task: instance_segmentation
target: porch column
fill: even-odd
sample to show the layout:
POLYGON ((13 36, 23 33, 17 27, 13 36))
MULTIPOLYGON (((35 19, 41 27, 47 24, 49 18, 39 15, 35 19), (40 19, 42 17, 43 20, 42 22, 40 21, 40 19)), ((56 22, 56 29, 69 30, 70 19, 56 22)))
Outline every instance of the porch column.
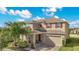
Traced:
POLYGON ((27 45, 29 45, 29 39, 27 34, 26 37, 27 45))
POLYGON ((32 44, 32 48, 36 48, 36 34, 33 34, 32 44))

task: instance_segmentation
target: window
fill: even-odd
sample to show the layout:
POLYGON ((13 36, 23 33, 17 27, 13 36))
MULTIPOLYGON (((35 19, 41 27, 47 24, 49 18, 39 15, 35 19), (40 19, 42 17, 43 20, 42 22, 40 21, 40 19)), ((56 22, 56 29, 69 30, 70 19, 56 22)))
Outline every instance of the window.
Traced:
POLYGON ((56 28, 62 28, 62 23, 56 23, 56 28))
POLYGON ((39 23, 39 27, 42 27, 41 23, 40 25, 39 23))
POLYGON ((46 24, 47 29, 48 28, 51 28, 52 26, 52 24, 46 24))

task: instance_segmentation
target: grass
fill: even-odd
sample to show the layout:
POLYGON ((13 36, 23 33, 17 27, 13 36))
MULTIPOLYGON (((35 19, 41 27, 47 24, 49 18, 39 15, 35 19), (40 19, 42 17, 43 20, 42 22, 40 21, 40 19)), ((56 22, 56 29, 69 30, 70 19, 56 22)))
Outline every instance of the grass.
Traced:
POLYGON ((79 38, 77 37, 70 37, 68 40, 67 38, 66 45, 60 48, 59 51, 79 51, 79 38))

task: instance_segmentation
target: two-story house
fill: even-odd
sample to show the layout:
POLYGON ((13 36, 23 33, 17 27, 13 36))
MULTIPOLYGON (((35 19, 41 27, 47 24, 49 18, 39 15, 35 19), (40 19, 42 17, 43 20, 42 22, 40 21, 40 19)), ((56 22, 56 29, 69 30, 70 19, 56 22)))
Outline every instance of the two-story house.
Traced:
POLYGON ((69 36, 69 31, 68 33, 69 27, 69 26, 68 22, 65 21, 60 19, 54 18, 48 18, 50 19, 46 19, 34 20, 33 21, 29 23, 29 26, 33 32, 31 36, 29 34, 29 38, 31 39, 29 39, 31 42, 33 47, 36 47, 37 42, 41 42, 47 45, 48 46, 53 46, 51 47, 58 46, 63 46, 61 45, 65 44, 66 40, 69 36))

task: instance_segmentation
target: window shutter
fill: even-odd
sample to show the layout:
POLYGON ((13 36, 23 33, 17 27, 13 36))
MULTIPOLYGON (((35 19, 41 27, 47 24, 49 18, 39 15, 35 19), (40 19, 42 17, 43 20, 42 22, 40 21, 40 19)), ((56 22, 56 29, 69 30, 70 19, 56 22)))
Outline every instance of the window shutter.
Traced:
POLYGON ((50 28, 52 28, 52 24, 50 24, 50 28))
POLYGON ((61 29, 62 27, 62 22, 60 27, 61 29))

